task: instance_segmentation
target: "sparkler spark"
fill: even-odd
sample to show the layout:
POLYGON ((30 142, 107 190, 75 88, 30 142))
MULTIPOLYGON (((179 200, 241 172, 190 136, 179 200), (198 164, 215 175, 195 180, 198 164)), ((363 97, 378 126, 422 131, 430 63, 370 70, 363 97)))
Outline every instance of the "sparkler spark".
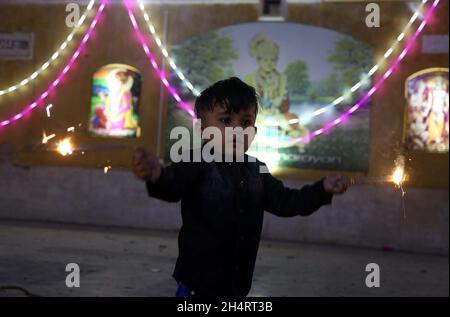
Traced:
POLYGON ((54 105, 50 104, 46 107, 46 111, 47 117, 51 117, 50 110, 53 106, 54 105))
POLYGON ((391 177, 391 181, 396 185, 399 187, 401 187, 403 182, 405 181, 406 176, 404 170, 405 161, 403 156, 399 156, 399 157, 395 162, 396 167, 391 177))
POLYGON ((57 151, 62 155, 64 156, 71 155, 73 152, 73 146, 70 140, 70 138, 66 138, 64 139, 58 143, 57 147, 57 151))
POLYGON ((394 171, 392 177, 392 182, 398 186, 400 186, 404 180, 404 171, 402 167, 397 167, 394 171))
POLYGON ((110 171, 108 170, 111 170, 111 166, 105 166, 104 169, 104 174, 106 174, 110 171))
POLYGON ((45 144, 47 144, 49 140, 55 137, 57 135, 53 134, 52 134, 48 136, 46 134, 44 130, 43 132, 42 143, 45 144))
POLYGON ((404 197, 406 193, 403 188, 403 183, 406 179, 406 175, 404 171, 405 167, 405 160, 404 156, 399 156, 394 162, 396 166, 396 167, 392 175, 391 180, 395 185, 401 189, 401 204, 403 211, 403 216, 405 220, 406 218, 406 210, 404 201, 404 197))

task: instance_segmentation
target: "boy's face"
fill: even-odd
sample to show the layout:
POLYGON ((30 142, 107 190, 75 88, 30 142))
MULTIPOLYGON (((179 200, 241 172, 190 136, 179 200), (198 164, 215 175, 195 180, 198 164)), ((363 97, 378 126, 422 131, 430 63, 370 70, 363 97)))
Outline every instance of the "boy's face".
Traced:
POLYGON ((205 112, 202 117, 201 128, 202 132, 207 128, 214 127, 220 130, 220 138, 214 135, 206 140, 212 143, 226 155, 229 156, 238 157, 244 154, 250 146, 256 133, 255 120, 256 122, 256 105, 244 110, 241 110, 237 113, 227 111, 225 107, 219 106, 214 107, 214 110, 210 112, 205 112))

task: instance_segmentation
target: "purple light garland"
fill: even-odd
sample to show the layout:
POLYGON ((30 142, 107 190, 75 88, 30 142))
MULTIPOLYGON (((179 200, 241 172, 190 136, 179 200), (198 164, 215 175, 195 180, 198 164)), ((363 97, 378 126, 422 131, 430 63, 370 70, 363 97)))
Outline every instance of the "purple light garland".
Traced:
POLYGON ((193 117, 195 117, 195 114, 190 105, 186 102, 182 100, 180 96, 177 92, 175 88, 171 86, 166 77, 164 72, 159 68, 157 63, 148 46, 146 43, 137 23, 134 15, 132 11, 132 1, 124 0, 124 4, 126 8, 134 30, 143 49, 146 55, 150 61, 152 66, 160 79, 166 87, 172 96, 179 104, 179 105, 193 117))

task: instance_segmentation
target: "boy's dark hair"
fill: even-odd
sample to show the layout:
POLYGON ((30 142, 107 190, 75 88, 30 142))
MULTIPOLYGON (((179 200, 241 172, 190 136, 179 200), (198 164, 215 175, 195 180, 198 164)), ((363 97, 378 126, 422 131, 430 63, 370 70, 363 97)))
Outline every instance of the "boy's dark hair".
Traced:
POLYGON ((204 90, 197 98, 195 104, 195 113, 197 118, 201 118, 204 112, 208 111, 212 112, 216 106, 221 106, 225 108, 227 112, 232 112, 237 113, 241 110, 245 110, 255 106, 255 117, 258 111, 258 98, 255 89, 236 77, 231 77, 231 78, 219 81, 204 90))

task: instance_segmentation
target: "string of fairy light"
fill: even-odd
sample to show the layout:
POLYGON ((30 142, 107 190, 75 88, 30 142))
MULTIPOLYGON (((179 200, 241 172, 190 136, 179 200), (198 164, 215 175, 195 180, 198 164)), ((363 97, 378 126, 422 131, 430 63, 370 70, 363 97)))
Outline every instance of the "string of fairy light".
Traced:
POLYGON ((387 49, 384 53, 382 58, 365 74, 362 75, 362 80, 359 81, 350 88, 349 91, 338 97, 330 104, 320 108, 308 115, 306 115, 301 119, 297 119, 297 118, 289 120, 288 123, 292 124, 297 123, 304 124, 308 122, 313 118, 319 115, 324 113, 330 109, 342 103, 346 99, 361 88, 366 86, 366 84, 370 78, 374 75, 391 55, 395 50, 398 45, 405 39, 406 34, 408 34, 409 29, 420 16, 421 12, 425 5, 429 0, 422 0, 421 4, 411 17, 401 33, 397 36, 395 41, 392 46, 387 49))
POLYGON ((132 11, 133 5, 131 1, 124 0, 123 2, 126 8, 131 22, 135 33, 143 49, 153 68, 164 85, 172 96, 184 110, 188 112, 191 117, 195 117, 195 114, 190 105, 182 99, 174 87, 171 86, 164 72, 164 70, 160 69, 143 36, 139 28, 138 24, 134 15, 132 11))
MULTIPOLYGON (((279 147, 289 147, 300 142, 309 142, 311 139, 328 131, 337 125, 347 120, 349 116, 359 109, 363 105, 367 102, 370 97, 377 91, 384 82, 392 73, 411 48, 416 39, 422 31, 433 13, 440 0, 434 0, 427 13, 403 50, 397 57, 394 62, 381 77, 381 78, 359 101, 337 118, 326 123, 320 128, 308 133, 303 136, 287 141, 282 142, 279 140, 275 141, 265 140, 265 142, 270 143, 274 146, 279 147)), ((145 53, 149 59, 154 69, 157 73, 160 79, 166 87, 173 98, 177 101, 181 108, 188 112, 191 117, 196 117, 190 106, 186 101, 182 100, 175 88, 171 86, 163 71, 159 69, 155 59, 146 43, 137 23, 132 10, 133 5, 130 1, 124 0, 124 3, 127 8, 129 16, 136 34, 145 53)), ((409 21, 413 23, 421 13, 418 10, 409 21)), ((403 32, 397 37, 398 43, 406 36, 403 32)), ((384 54, 386 59, 391 55, 393 50, 390 49, 388 54, 384 54)), ((371 69, 371 75, 377 71, 379 67, 371 69)), ((428 1, 423 0, 423 4, 428 1)))
POLYGON ((31 111, 41 104, 49 95, 60 83, 64 76, 71 70, 73 65, 79 56, 83 48, 91 37, 93 31, 96 26, 105 7, 108 0, 102 0, 97 12, 88 29, 86 33, 83 37, 77 49, 72 56, 66 65, 57 77, 37 99, 33 102, 27 105, 23 110, 9 118, 4 120, 0 121, 0 127, 6 126, 24 117, 31 111))
POLYGON ((57 50, 52 53, 50 58, 46 61, 37 69, 31 73, 31 75, 21 80, 17 83, 7 88, 0 90, 0 96, 16 91, 16 90, 29 84, 39 77, 43 72, 55 62, 58 58, 62 56, 63 51, 68 47, 73 40, 75 35, 81 28, 87 17, 90 13, 95 4, 95 0, 90 0, 87 6, 85 11, 80 18, 75 26, 63 42, 58 46, 57 50))
MULTIPOLYGON (((95 0, 91 0, 88 4, 86 10, 80 18, 76 26, 67 37, 66 39, 44 64, 35 71, 28 77, 22 80, 18 83, 0 91, 0 96, 14 91, 21 87, 30 83, 48 68, 61 54, 69 45, 85 20, 87 16, 94 6, 95 0)), ((176 64, 174 60, 168 53, 168 51, 157 34, 149 15, 145 10, 142 0, 137 0, 140 9, 142 13, 155 42, 161 51, 163 56, 168 60, 170 66, 184 84, 195 96, 199 96, 199 92, 187 78, 176 64)), ((429 0, 422 0, 420 7, 415 12, 403 30, 398 36, 394 44, 383 54, 383 58, 375 65, 371 68, 367 74, 362 77, 365 78, 354 85, 350 88, 350 93, 356 92, 359 88, 363 87, 365 82, 374 74, 379 70, 381 64, 390 56, 397 46, 404 38, 412 24, 417 20, 423 7, 429 0)), ((311 115, 305 115, 300 119, 296 118, 288 121, 289 124, 299 123, 304 124, 314 117, 324 113, 329 109, 339 104, 345 100, 347 93, 335 99, 331 104, 315 110, 311 115)), ((277 125, 277 123, 271 123, 271 125, 277 125)))
MULTIPOLYGON (((374 93, 380 88, 387 78, 389 78, 393 72, 411 49, 415 41, 423 30, 430 19, 440 0, 434 0, 423 20, 411 38, 410 38, 408 43, 399 55, 383 75, 376 83, 359 101, 337 118, 328 122, 322 127, 301 137, 286 142, 281 145, 283 147, 288 147, 299 142, 307 142, 313 138, 326 132, 333 128, 335 126, 345 121, 353 113, 363 106, 374 93)), ((280 147, 279 143, 276 144, 280 147)))
POLYGON ((146 21, 149 30, 155 42, 159 48, 162 54, 178 77, 182 82, 195 96, 199 96, 200 94, 199 90, 195 88, 191 82, 187 78, 182 71, 176 64, 173 57, 170 56, 167 49, 158 35, 157 35, 155 27, 151 21, 149 14, 146 12, 145 7, 142 0, 137 0, 140 9, 145 21, 146 21))
MULTIPOLYGON (((430 0, 421 0, 421 4, 415 11, 402 31, 396 38, 395 42, 384 53, 381 59, 365 74, 361 76, 362 79, 355 84, 347 91, 342 95, 334 99, 331 103, 313 111, 312 113, 303 115, 300 119, 296 118, 288 120, 289 125, 297 123, 304 124, 308 123, 311 119, 324 113, 348 99, 361 88, 366 87, 369 80, 381 67, 392 54, 400 43, 404 40, 411 27, 420 16, 425 4, 430 0)), ((139 8, 142 14, 155 43, 156 43, 161 52, 163 57, 167 60, 169 65, 184 85, 196 96, 200 94, 199 92, 184 74, 182 70, 178 67, 173 57, 169 55, 168 51, 158 35, 149 15, 146 10, 142 0, 137 0, 139 8)), ((269 125, 274 126, 278 126, 279 124, 275 122, 270 122, 269 125)))
MULTIPOLYGON (((393 66, 387 70, 379 82, 374 86, 369 91, 361 100, 342 115, 336 119, 328 122, 321 128, 309 133, 305 136, 289 141, 287 146, 300 142, 307 142, 313 137, 319 135, 345 120, 351 114, 361 107, 367 100, 379 87, 392 72, 400 61, 405 57, 412 44, 423 29, 435 8, 440 0, 435 0, 428 11, 426 16, 410 40, 409 43, 398 57, 393 66)), ((66 66, 56 79, 52 83, 45 92, 41 94, 36 101, 30 104, 23 110, 9 119, 0 121, 0 127, 5 126, 23 117, 30 111, 40 104, 59 83, 64 75, 67 73, 79 55, 82 48, 88 40, 108 0, 103 0, 91 25, 82 40, 78 48, 66 66)), ((154 69, 157 73, 161 81, 166 87, 171 95, 179 104, 186 111, 193 117, 196 116, 188 103, 182 100, 175 88, 171 86, 163 71, 159 68, 155 59, 151 53, 140 30, 132 11, 132 5, 130 1, 123 1, 126 7, 135 32, 147 57, 148 57, 154 69)), ((418 12, 415 19, 410 18, 411 24, 419 16, 418 12)), ((401 40, 405 35, 397 37, 401 40)), ((392 53, 386 54, 387 57, 392 53)))

